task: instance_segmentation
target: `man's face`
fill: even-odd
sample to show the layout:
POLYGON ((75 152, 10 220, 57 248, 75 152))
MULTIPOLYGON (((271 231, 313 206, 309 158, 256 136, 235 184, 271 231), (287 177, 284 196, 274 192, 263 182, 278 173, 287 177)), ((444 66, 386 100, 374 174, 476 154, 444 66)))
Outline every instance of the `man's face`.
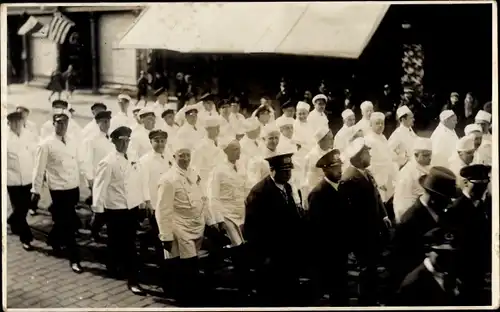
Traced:
POLYGON ((362 116, 367 119, 370 118, 370 117, 374 110, 373 111, 373 107, 369 107, 361 111, 362 112, 362 116))
POLYGON ((293 135, 294 130, 293 125, 285 125, 281 127, 280 128, 281 134, 287 138, 290 139, 294 136, 293 135))
POLYGON ((475 132, 471 132, 471 136, 472 134, 474 137, 474 146, 476 150, 479 148, 482 142, 482 133, 477 131, 473 131, 475 132))
POLYGON ((477 200, 481 199, 488 188, 489 180, 472 182, 466 179, 466 183, 471 185, 469 195, 470 193, 471 198, 477 200))
POLYGON ((224 151, 226 154, 229 162, 233 163, 238 160, 240 159, 241 152, 241 148, 239 143, 238 141, 234 141, 233 143, 232 141, 224 151))
POLYGON ((347 127, 351 127, 355 125, 356 121, 355 120, 355 116, 353 115, 351 115, 349 116, 344 119, 344 123, 347 127))
POLYGON ((454 115, 448 118, 443 122, 446 127, 452 130, 454 130, 457 124, 457 117, 458 116, 454 115))
POLYGON ((451 198, 446 197, 432 193, 428 193, 430 194, 430 198, 428 203, 429 207, 438 212, 442 211, 448 207, 451 202, 451 198))
POLYGON ((165 118, 163 118, 166 123, 170 126, 172 126, 174 123, 174 114, 168 114, 163 117, 165 118))
POLYGON ((293 118, 295 114, 295 107, 288 107, 290 108, 285 108, 283 111, 284 115, 287 117, 293 118))
POLYGON ((207 137, 213 140, 218 136, 220 131, 220 127, 218 126, 214 127, 206 127, 207 135, 207 137))
POLYGON ((475 123, 481 126, 483 133, 487 133, 489 132, 489 128, 490 124, 484 121, 476 121, 475 123))
POLYGON ((270 118, 270 113, 266 111, 260 113, 258 118, 261 123, 263 124, 267 124, 269 122, 270 118))
POLYGON ((66 135, 68 127, 69 122, 69 118, 65 117, 63 118, 58 119, 60 120, 54 121, 54 123, 55 131, 57 135, 62 136, 66 135))
POLYGON ((252 131, 247 132, 246 134, 249 139, 253 140, 257 139, 260 135, 261 131, 261 127, 258 127, 258 128, 252 131))
POLYGON ((113 144, 114 142, 117 151, 122 153, 126 153, 128 149, 130 141, 130 137, 123 137, 125 138, 121 138, 113 139, 113 144))
POLYGON ((151 140, 150 140, 152 147, 154 151, 161 154, 164 152, 167 141, 167 137, 156 137, 151 140))
POLYGON ((415 154, 415 158, 418 164, 424 167, 426 167, 430 165, 432 157, 432 151, 427 150, 423 150, 421 151, 417 151, 415 154))
POLYGON ((320 99, 315 102, 315 109, 319 112, 321 113, 325 111, 326 105, 326 101, 322 100, 324 99, 320 99))
POLYGON ((381 119, 371 120, 371 127, 372 129, 375 133, 381 135, 379 134, 383 133, 385 125, 385 121, 381 119))
POLYGON ((409 128, 414 126, 414 114, 411 112, 406 115, 406 116, 402 118, 402 122, 404 126, 409 128))
POLYGON ((110 126, 110 119, 108 118, 104 118, 96 121, 101 132, 108 133, 110 126))
POLYGON ((229 116, 229 115, 231 111, 231 106, 227 105, 225 105, 220 108, 220 114, 224 116, 229 116))
POLYGON ((288 182, 290 180, 292 173, 291 169, 280 169, 274 171, 274 178, 276 182, 280 184, 284 184, 288 182))
POLYGON ((175 153, 174 157, 178 166, 182 169, 185 170, 187 170, 190 164, 191 158, 191 154, 190 150, 185 149, 181 149, 175 153))
POLYGON ((456 96, 450 96, 450 101, 452 104, 456 104, 458 101, 458 97, 456 96))
POLYGON ((280 133, 278 132, 272 132, 265 137, 265 143, 267 148, 272 151, 275 151, 277 146, 278 146, 279 142, 280 133))
POLYGON ((260 100, 260 104, 264 106, 267 106, 268 104, 268 100, 265 98, 261 98, 260 100))
POLYGON ((186 115, 186 120, 188 124, 189 122, 189 124, 194 126, 196 124, 197 120, 197 114, 196 112, 192 112, 186 115))
POLYGON ((236 103, 232 103, 231 106, 231 112, 235 114, 238 113, 239 113, 240 109, 240 104, 236 103))
POLYGON ((309 91, 305 91, 304 96, 305 99, 312 99, 312 93, 309 91))
POLYGON ((203 101, 203 105, 207 111, 212 111, 215 105, 215 103, 211 100, 207 100, 209 101, 203 101))
POLYGON ((329 167, 327 168, 323 168, 323 171, 326 177, 331 181, 337 183, 340 181, 342 174, 342 168, 340 165, 336 165, 336 166, 329 167))
POLYGON ((306 122, 307 121, 307 117, 309 113, 308 111, 304 110, 303 111, 302 109, 297 111, 297 115, 298 119, 302 122, 306 122))
POLYGON ((468 165, 472 163, 474 156, 474 154, 475 150, 471 150, 469 151, 462 151, 458 152, 459 156, 462 160, 464 163, 468 165))
POLYGON ((150 114, 141 118, 142 123, 147 130, 153 130, 155 126, 156 122, 156 118, 154 115, 150 114))

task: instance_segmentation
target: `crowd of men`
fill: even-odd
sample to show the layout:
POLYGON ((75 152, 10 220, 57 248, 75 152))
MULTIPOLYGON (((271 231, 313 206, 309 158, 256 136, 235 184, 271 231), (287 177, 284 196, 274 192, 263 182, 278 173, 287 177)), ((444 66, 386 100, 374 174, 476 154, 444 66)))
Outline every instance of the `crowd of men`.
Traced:
POLYGON ((9 221, 12 232, 18 235, 24 250, 31 250, 33 237, 26 220, 27 212, 46 194, 50 193, 53 225, 47 241, 56 250, 66 249, 71 269, 76 273, 83 273, 75 237, 79 222, 75 209, 84 192, 94 214, 91 234, 98 241, 102 227, 106 226, 110 274, 126 278, 132 294, 144 295, 138 276, 141 265, 136 249, 137 231, 141 220, 149 218, 152 241, 161 261, 163 288, 167 294, 173 294, 180 304, 195 304, 212 285, 210 281, 223 249, 230 251, 230 258, 242 293, 259 298, 262 305, 294 306, 312 304, 304 301, 300 281, 306 276, 312 283, 315 297, 326 297, 333 306, 349 306, 348 265, 351 253, 359 269, 359 305, 489 305, 492 299, 484 291, 491 266, 491 163, 492 159, 491 114, 481 109, 459 138, 456 133, 457 117, 454 111, 446 109, 439 114, 440 123, 429 138, 418 137, 413 130, 414 114, 407 105, 400 105, 395 113, 398 125, 388 139, 383 135, 387 113, 374 111, 374 105, 367 100, 360 105, 362 117, 357 123, 353 110, 342 111, 343 127, 333 134, 324 111, 328 98, 321 93, 312 98, 312 103, 285 101, 280 118, 265 98, 249 119, 239 113, 239 104, 231 99, 215 102, 211 94, 204 94, 197 103, 189 103, 177 111, 168 107, 166 95, 159 89, 157 102, 151 105, 130 107, 132 99, 124 93, 118 96, 116 114, 99 102, 92 106, 93 120, 82 129, 72 117, 69 104, 61 100, 52 101, 53 115, 39 130, 29 119, 29 110, 21 105, 7 116, 7 189, 13 208, 9 221), (205 239, 210 241, 209 260, 202 283, 198 256, 205 239), (378 270, 383 262, 390 276, 386 293, 380 294, 381 277, 378 270), (390 256, 381 257, 387 249, 390 256))

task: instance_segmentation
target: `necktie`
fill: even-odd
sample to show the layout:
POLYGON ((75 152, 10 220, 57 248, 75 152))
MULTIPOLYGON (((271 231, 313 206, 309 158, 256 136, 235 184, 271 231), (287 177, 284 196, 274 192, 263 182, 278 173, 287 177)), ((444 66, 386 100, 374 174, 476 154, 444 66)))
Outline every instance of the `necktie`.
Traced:
POLYGON ((238 171, 237 168, 236 164, 234 164, 233 167, 236 173, 238 171))
POLYGON ((128 158, 127 154, 124 154, 124 157, 127 161, 128 159, 128 158))
POLYGON ((65 136, 61 137, 61 139, 62 143, 66 145, 66 141, 64 137, 65 136))
POLYGON ((255 146, 259 147, 258 146, 258 145, 257 141, 254 141, 255 146))
POLYGON ((217 148, 218 145, 217 140, 214 140, 214 143, 217 148))
POLYGON ((197 131, 197 130, 196 126, 193 126, 194 130, 197 131))
POLYGON ((110 140, 108 139, 110 138, 108 134, 106 134, 106 139, 110 140))

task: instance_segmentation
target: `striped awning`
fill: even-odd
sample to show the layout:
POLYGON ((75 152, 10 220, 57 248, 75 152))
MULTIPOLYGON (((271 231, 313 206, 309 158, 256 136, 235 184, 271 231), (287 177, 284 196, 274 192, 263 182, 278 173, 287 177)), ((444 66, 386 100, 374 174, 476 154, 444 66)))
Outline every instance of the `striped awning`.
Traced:
POLYGON ((295 2, 291 3, 272 2, 262 3, 236 3, 171 3, 150 5, 138 18, 122 38, 118 48, 163 49, 184 52, 223 53, 273 53, 358 58, 370 40, 390 6, 384 3, 340 2, 308 3, 295 2))

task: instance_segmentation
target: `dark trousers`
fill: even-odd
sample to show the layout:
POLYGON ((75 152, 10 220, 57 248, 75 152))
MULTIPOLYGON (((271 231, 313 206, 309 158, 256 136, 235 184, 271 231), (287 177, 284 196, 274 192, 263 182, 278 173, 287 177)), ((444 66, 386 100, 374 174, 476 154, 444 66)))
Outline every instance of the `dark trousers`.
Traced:
POLYGON ((64 246, 67 248, 70 262, 75 263, 79 262, 80 258, 76 241, 75 233, 78 229, 79 225, 79 219, 76 213, 75 207, 79 201, 79 188, 75 188, 68 190, 50 190, 50 194, 52 199, 52 204, 49 209, 52 216, 53 226, 48 238, 49 244, 55 247, 60 247, 64 246))
POLYGON ((349 304, 348 287, 348 254, 347 250, 338 250, 332 255, 324 255, 319 258, 314 269, 315 286, 319 295, 329 294, 329 301, 332 306, 346 306, 349 304))
POLYGON ((7 186, 7 190, 10 198, 13 210, 12 214, 8 217, 8 222, 11 227, 12 232, 20 237, 20 241, 25 244, 29 243, 33 240, 33 236, 30 228, 27 222, 26 218, 28 210, 34 206, 31 200, 31 193, 30 191, 32 186, 30 183, 29 185, 19 186, 7 186))
POLYGON ((92 222, 91 227, 91 231, 93 235, 97 235, 101 232, 100 231, 105 224, 106 222, 105 217, 105 213, 94 213, 92 222))
POLYGON ((378 290, 378 285, 380 284, 380 280, 377 269, 381 255, 380 242, 374 242, 371 244, 363 244, 356 246, 354 253, 357 261, 361 268, 361 271, 359 277, 359 304, 363 306, 373 306, 377 305, 377 301, 379 295, 378 290))
POLYGON ((136 284, 138 281, 139 260, 136 248, 137 228, 137 221, 138 207, 131 209, 105 209, 105 217, 107 226, 109 259, 108 268, 112 270, 123 270, 130 284, 136 284))

